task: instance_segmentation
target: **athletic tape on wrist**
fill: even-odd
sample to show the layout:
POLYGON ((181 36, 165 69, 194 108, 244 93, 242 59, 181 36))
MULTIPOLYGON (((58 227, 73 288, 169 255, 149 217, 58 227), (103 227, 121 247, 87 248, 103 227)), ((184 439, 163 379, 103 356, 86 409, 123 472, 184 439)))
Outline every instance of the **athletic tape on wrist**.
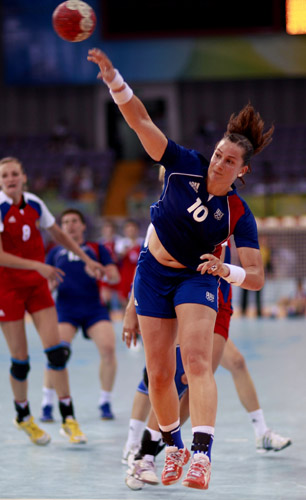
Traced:
POLYGON ((110 89, 110 93, 114 101, 117 105, 121 105, 126 103, 130 101, 132 99, 133 93, 132 89, 125 83, 125 86, 123 90, 117 92, 110 89))
POLYGON ((117 69, 115 69, 115 75, 112 81, 110 82, 106 82, 106 80, 104 78, 103 80, 110 89, 114 91, 122 87, 124 83, 124 79, 123 78, 117 69))
POLYGON ((229 283, 233 285, 240 286, 243 282, 246 276, 246 272, 242 267, 229 264, 225 263, 227 264, 223 264, 228 268, 230 272, 228 276, 222 278, 225 280, 229 283))

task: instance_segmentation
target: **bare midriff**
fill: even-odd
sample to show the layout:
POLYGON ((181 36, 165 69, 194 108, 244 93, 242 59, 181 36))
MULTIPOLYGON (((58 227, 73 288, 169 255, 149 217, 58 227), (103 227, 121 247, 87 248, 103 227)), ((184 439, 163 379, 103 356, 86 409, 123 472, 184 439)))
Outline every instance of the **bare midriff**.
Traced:
POLYGON ((171 256, 164 247, 160 241, 154 228, 149 239, 149 245, 148 245, 150 252, 160 264, 170 267, 177 268, 183 268, 187 267, 183 265, 171 256))

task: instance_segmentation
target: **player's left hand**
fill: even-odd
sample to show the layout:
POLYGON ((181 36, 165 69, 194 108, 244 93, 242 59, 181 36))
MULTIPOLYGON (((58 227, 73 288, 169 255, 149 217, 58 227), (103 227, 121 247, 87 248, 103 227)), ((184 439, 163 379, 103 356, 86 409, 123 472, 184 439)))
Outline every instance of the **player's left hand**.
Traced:
POLYGON ((140 335, 140 330, 137 316, 136 312, 135 307, 129 307, 129 304, 126 308, 123 320, 122 339, 126 344, 129 349, 132 345, 136 346, 138 337, 139 333, 140 335))
POLYGON ((200 259, 206 261, 198 265, 197 270, 198 271, 202 273, 200 274, 204 274, 206 273, 211 274, 214 276, 227 276, 229 272, 228 268, 222 263, 220 259, 211 254, 203 254, 200 258, 200 259))

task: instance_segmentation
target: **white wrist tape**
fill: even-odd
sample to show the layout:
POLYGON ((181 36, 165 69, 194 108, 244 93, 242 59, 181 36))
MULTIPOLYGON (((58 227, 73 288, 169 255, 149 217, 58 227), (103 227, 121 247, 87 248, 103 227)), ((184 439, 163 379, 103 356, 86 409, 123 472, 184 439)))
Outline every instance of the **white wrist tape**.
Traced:
POLYGON ((132 89, 125 83, 125 86, 123 90, 119 91, 114 91, 110 88, 110 93, 114 101, 117 105, 121 105, 126 103, 130 101, 132 99, 133 93, 132 89))
POLYGON ((238 286, 240 286, 243 282, 246 276, 246 271, 241 267, 225 263, 224 265, 227 266, 230 272, 228 276, 222 278, 225 280, 229 283, 238 286))
POLYGON ((110 82, 106 82, 106 80, 104 78, 103 80, 110 89, 114 91, 122 87, 124 83, 124 79, 123 78, 117 69, 115 69, 115 75, 112 81, 110 82))

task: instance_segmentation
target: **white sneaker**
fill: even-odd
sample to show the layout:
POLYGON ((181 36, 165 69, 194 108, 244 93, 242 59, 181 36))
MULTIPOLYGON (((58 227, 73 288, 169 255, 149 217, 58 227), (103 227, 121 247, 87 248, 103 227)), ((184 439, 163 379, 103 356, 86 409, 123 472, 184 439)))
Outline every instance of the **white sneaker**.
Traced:
POLYGON ((143 482, 151 485, 155 485, 159 484, 159 480, 156 474, 156 469, 155 465, 153 461, 142 458, 142 459, 134 461, 131 470, 131 475, 135 478, 143 482))
POLYGON ((132 463, 134 459, 134 457, 137 453, 139 450, 140 445, 135 445, 135 446, 128 448, 126 446, 124 447, 122 456, 121 461, 122 464, 126 465, 126 464, 130 466, 132 463))
POLYGON ((126 485, 132 490, 136 491, 137 490, 142 490, 145 485, 145 483, 138 479, 137 479, 132 475, 128 472, 125 479, 125 481, 126 485))
POLYGON ((291 439, 287 437, 284 437, 276 433, 269 429, 268 429, 264 435, 256 439, 256 449, 257 453, 261 453, 262 454, 272 450, 276 452, 284 449, 292 444, 291 439))

